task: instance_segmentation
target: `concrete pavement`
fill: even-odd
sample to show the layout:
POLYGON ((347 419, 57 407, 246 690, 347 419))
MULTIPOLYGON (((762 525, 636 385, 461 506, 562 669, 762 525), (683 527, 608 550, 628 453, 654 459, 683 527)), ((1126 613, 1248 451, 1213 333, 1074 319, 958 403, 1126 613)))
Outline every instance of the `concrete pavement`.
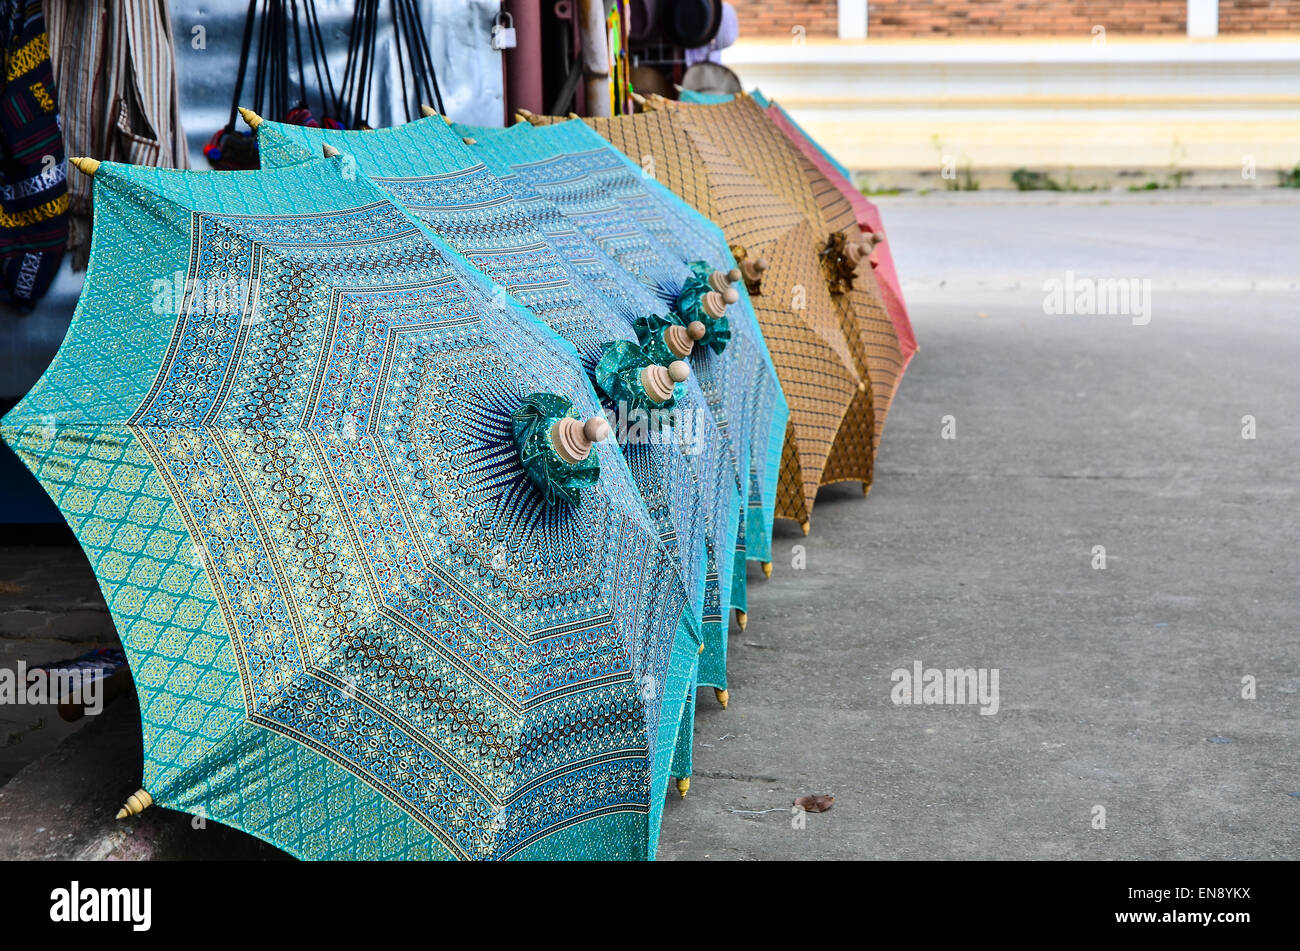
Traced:
POLYGON ((872 494, 864 501, 855 486, 827 488, 818 499, 808 540, 791 524, 778 525, 773 578, 750 571, 750 627, 732 636, 730 710, 702 698, 696 732, 698 775, 686 800, 668 804, 660 858, 1294 858, 1300 855, 1300 478, 1300 316, 1295 249, 1300 207, 1229 195, 1111 201, 992 195, 880 201, 920 345, 889 419, 872 494), (1043 314, 1043 282, 1069 270, 1081 276, 1152 279, 1152 320, 1043 314), (1000 711, 985 717, 973 706, 895 706, 890 673, 920 660, 925 667, 999 669, 1000 711), (836 796, 833 809, 792 829, 791 800, 813 791, 836 796), (1256 439, 1241 438, 1245 415, 1256 417, 1256 439), (955 416, 956 439, 941 438, 944 416, 955 416), (1256 678, 1256 700, 1241 699, 1246 675, 1256 678), (791 568, 796 546, 806 546, 806 569, 791 568), (1092 568, 1096 545, 1105 547, 1106 569, 1092 568), (1231 281, 1232 293, 1213 293, 1216 280, 1231 281))

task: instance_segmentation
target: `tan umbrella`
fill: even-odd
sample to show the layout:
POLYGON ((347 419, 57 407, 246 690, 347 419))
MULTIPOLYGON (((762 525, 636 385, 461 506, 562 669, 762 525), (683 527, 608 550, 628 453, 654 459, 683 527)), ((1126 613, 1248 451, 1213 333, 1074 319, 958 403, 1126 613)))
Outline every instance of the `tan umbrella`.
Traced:
MULTIPOLYGON (((799 521, 807 532, 817 487, 825 482, 829 457, 836 452, 835 479, 851 478, 869 484, 871 473, 871 390, 864 364, 844 330, 843 317, 826 284, 816 232, 803 211, 774 190, 710 138, 687 127, 674 112, 658 111, 588 121, 597 131, 659 181, 723 229, 737 257, 791 410, 775 515, 799 521)), ((530 116, 531 121, 542 123, 550 119, 530 116)))
MULTIPOLYGON (((852 203, 806 154, 800 150, 752 97, 740 94, 729 102, 708 105, 678 102, 652 96, 646 107, 671 113, 692 135, 706 139, 802 214, 814 231, 823 259, 826 280, 860 369, 869 374, 874 404, 873 446, 877 448, 892 398, 906 361, 898 330, 887 310, 872 266, 866 264, 874 236, 864 236, 852 203)), ((833 457, 822 483, 855 479, 850 460, 833 457)))

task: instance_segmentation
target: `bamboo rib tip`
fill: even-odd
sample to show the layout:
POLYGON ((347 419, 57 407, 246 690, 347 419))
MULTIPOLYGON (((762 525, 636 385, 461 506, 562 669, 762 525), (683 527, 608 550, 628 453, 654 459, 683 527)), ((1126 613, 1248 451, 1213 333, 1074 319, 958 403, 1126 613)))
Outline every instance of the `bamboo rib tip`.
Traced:
POLYGON ((238 111, 240 115, 251 129, 257 130, 260 125, 263 121, 262 117, 252 110, 245 107, 239 107, 238 111))
POLYGON ((772 574, 773 566, 772 562, 763 562, 761 567, 766 578, 770 578, 772 574))
POLYGON ((802 531, 805 536, 809 535, 810 531, 810 521, 806 521, 801 523, 801 527, 802 531))
POLYGON ((742 632, 746 630, 748 617, 746 611, 737 609, 735 613, 738 626, 742 632))
POLYGON ((477 140, 472 137, 464 137, 463 140, 464 144, 471 146, 477 144, 477 140))
POLYGON ((121 820, 133 815, 138 815, 154 803, 152 797, 145 789, 139 789, 136 793, 132 794, 116 815, 116 820, 121 820))
POLYGON ((69 162, 80 171, 89 176, 93 176, 101 164, 99 160, 79 156, 70 158, 69 162))
POLYGON ((729 701, 729 692, 724 689, 719 689, 715 688, 715 695, 719 704, 723 710, 727 709, 729 701))
POLYGON ((427 104, 423 103, 420 106, 420 112, 422 117, 426 118, 438 115, 435 109, 427 104))
POLYGON ((341 154, 340 150, 328 144, 324 144, 322 148, 323 156, 328 159, 337 156, 341 154))

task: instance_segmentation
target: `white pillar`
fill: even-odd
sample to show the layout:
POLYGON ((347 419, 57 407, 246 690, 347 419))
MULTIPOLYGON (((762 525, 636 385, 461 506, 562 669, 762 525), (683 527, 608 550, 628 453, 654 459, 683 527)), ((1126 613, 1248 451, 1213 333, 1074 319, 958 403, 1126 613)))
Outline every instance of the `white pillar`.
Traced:
POLYGON ((866 39, 868 28, 868 0, 838 0, 837 5, 838 11, 838 36, 842 39, 866 39))
POLYGON ((1212 37, 1218 35, 1218 0, 1188 0, 1187 9, 1187 36, 1192 37, 1212 37))

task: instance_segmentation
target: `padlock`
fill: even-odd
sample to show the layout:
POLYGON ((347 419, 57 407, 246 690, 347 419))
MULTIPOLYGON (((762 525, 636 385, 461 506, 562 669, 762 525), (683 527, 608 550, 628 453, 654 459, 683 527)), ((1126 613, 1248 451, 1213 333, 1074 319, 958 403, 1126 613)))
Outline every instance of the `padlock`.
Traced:
POLYGON ((498 51, 516 48, 516 33, 513 23, 512 15, 502 10, 497 16, 491 31, 491 48, 498 51))

